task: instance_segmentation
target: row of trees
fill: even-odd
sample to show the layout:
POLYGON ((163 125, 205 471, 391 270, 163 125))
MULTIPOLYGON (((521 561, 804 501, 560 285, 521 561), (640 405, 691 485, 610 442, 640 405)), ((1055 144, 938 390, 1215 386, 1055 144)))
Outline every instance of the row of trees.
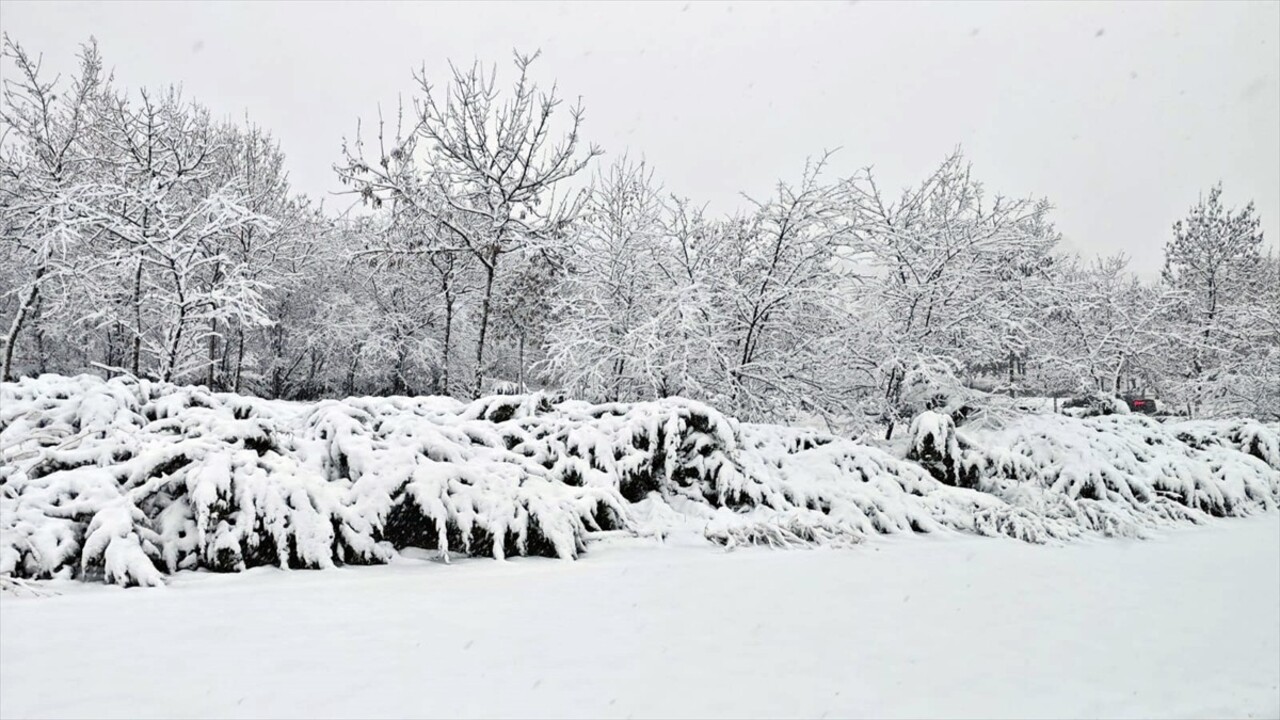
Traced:
POLYGON ((893 196, 881 190, 869 169, 848 178, 828 178, 825 155, 734 215, 712 218, 693 200, 666 192, 646 163, 623 157, 604 165, 580 136, 585 114, 533 80, 532 57, 516 55, 514 82, 501 84, 495 68, 457 67, 441 89, 419 74, 414 102, 344 143, 336 175, 363 203, 359 211, 335 216, 290 189, 282 151, 269 133, 246 122, 219 121, 178 91, 126 93, 104 71, 95 45, 85 45, 75 79, 51 80, 19 45, 6 39, 0 159, 0 317, 4 317, 3 374, 74 372, 94 368, 289 399, 363 393, 478 395, 500 383, 559 388, 592 400, 633 400, 677 394, 702 399, 745 418, 778 420, 804 413, 839 421, 894 421, 999 371, 1005 385, 1042 393, 1116 389, 1135 382, 1194 411, 1280 415, 1280 260, 1264 253, 1254 207, 1229 209, 1216 186, 1174 229, 1160 281, 1139 280, 1120 257, 1092 260, 1062 256, 1046 200, 1004 198, 984 191, 959 152, 917 186, 893 196))

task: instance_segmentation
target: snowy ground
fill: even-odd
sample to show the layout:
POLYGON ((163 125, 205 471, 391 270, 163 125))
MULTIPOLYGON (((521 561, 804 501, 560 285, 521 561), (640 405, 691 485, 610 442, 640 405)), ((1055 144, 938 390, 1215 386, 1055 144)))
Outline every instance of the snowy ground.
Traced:
POLYGON ((1280 514, 1275 513, 1164 532, 1154 541, 1090 540, 1062 547, 954 535, 883 537, 851 550, 719 550, 704 546, 644 547, 634 540, 598 544, 577 563, 524 557, 513 561, 467 560, 451 565, 405 558, 388 566, 287 572, 264 567, 237 575, 180 572, 166 588, 143 590, 60 582, 58 598, 0 598, 0 715, 7 717, 134 717, 703 716, 1278 717, 1280 709, 1280 514))

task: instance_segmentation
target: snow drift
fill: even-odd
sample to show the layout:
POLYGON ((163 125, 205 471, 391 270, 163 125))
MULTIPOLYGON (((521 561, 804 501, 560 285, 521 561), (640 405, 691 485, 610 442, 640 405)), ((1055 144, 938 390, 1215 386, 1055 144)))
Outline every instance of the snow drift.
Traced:
POLYGON ((405 546, 466 555, 577 557, 594 531, 661 535, 692 530, 719 544, 852 544, 874 534, 955 531, 1043 542, 1093 532, 1136 535, 1157 524, 1274 509, 1280 499, 1280 448, 1275 427, 1247 421, 1162 423, 1138 415, 1081 419, 1031 414, 997 430, 959 432, 948 416, 926 412, 913 422, 909 450, 896 454, 817 432, 738 422, 701 403, 677 399, 640 403, 592 405, 543 394, 489 397, 467 404, 445 398, 361 398, 305 404, 276 402, 167 384, 86 376, 48 376, 0 385, 0 578, 76 577, 128 585, 156 585, 178 569, 237 571, 263 564, 300 569, 389 562, 405 546))

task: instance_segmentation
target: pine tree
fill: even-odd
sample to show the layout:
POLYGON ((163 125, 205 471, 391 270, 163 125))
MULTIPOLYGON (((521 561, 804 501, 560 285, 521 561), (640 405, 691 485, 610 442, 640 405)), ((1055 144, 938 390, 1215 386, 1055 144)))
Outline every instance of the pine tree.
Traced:
POLYGON ((1253 202, 1240 209, 1227 208, 1222 201, 1222 186, 1219 182, 1191 210, 1186 218, 1173 224, 1173 238, 1165 245, 1164 283, 1183 294, 1179 307, 1183 331, 1182 354, 1184 392, 1192 402, 1199 402, 1211 394, 1205 385, 1219 379, 1220 372, 1250 352, 1252 329, 1240 323, 1239 307, 1250 303, 1257 285, 1253 280, 1260 262, 1263 236, 1253 202))

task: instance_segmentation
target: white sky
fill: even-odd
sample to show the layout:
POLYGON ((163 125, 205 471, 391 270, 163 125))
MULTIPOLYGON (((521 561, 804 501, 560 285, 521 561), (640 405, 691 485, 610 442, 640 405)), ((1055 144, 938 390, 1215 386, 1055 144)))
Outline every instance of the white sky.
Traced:
POLYGON ((248 115, 282 140, 297 188, 318 196, 338 188, 331 169, 359 116, 369 120, 413 87, 410 71, 424 63, 430 76, 445 79, 446 60, 508 61, 512 48, 544 50, 534 74, 583 99, 587 112, 584 135, 613 154, 644 154, 668 189, 708 202, 718 212, 738 206, 738 192, 766 195, 777 178, 796 178, 807 155, 841 146, 832 170, 844 175, 871 164, 888 188, 915 183, 960 144, 991 192, 1048 197, 1071 247, 1087 252, 1126 251, 1140 272, 1156 272, 1171 225, 1214 180, 1223 179, 1228 203, 1256 200, 1271 247, 1280 232, 1280 3, 897 3, 729 4, 702 2, 413 4, 268 2, 66 3, 2 0, 0 27, 56 69, 70 70, 78 44, 94 34, 119 83, 133 88, 178 82, 217 115, 248 115))

